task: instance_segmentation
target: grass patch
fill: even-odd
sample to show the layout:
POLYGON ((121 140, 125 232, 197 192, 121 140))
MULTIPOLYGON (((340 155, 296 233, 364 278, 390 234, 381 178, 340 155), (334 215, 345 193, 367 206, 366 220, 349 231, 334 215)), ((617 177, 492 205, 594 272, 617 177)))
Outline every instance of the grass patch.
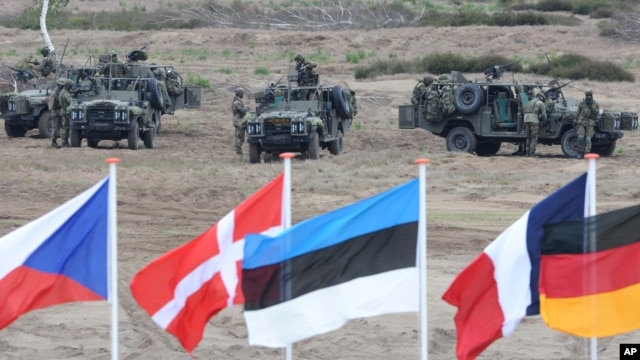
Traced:
POLYGON ((258 67, 254 69, 254 75, 269 75, 269 69, 265 67, 258 67))
POLYGON ((210 80, 203 78, 201 75, 197 74, 187 73, 186 80, 186 85, 193 86, 198 86, 205 89, 211 89, 211 84, 210 80))

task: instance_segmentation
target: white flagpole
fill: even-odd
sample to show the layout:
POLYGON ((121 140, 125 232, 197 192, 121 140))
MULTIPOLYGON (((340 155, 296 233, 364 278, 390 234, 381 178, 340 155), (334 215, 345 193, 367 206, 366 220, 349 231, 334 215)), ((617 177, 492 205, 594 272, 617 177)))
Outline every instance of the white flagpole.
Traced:
MULTIPOLYGON (((283 153, 279 155, 284 161, 284 174, 283 205, 282 203, 283 211, 283 231, 291 227, 291 160, 295 155, 292 153, 283 153)), ((285 360, 293 360, 292 349, 292 345, 290 344, 285 347, 285 360)))
POLYGON ((428 330, 427 313, 427 251, 426 202, 426 166, 430 161, 427 159, 418 159, 414 161, 419 167, 419 207, 418 230, 418 238, 419 264, 419 287, 420 317, 421 359, 426 360, 428 357, 428 343, 427 334, 428 330))
POLYGON ((109 269, 108 273, 109 281, 109 300, 111 304, 111 360, 118 360, 118 302, 117 251, 117 213, 116 209, 117 205, 116 169, 116 165, 120 160, 117 158, 108 158, 106 161, 109 165, 108 210, 108 218, 107 222, 108 230, 108 255, 109 269))
MULTIPOLYGON (((588 161, 587 183, 588 199, 588 205, 587 216, 591 217, 596 215, 596 161, 599 157, 599 154, 590 153, 585 155, 585 157, 588 161)), ((589 247, 590 251, 595 252, 596 250, 596 243, 595 230, 593 227, 596 223, 589 223, 588 233, 589 247)), ((590 340, 590 356, 591 360, 597 360, 597 337, 592 337, 590 340)), ((591 286, 595 286, 595 281, 597 281, 595 269, 591 269, 591 286)), ((593 307, 597 306, 595 302, 591 302, 593 307)))

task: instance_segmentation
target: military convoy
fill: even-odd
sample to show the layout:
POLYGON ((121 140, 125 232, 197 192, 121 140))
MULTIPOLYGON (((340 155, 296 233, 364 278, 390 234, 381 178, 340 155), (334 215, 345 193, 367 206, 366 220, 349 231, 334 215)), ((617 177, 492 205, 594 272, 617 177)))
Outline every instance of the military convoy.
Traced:
MULTIPOLYGON (((113 55, 101 55, 96 66, 72 67, 59 71, 58 76, 70 79, 75 83, 71 91, 74 95, 71 113, 70 130, 70 143, 72 147, 80 147, 82 139, 86 138, 89 147, 97 147, 100 140, 116 140, 127 139, 129 149, 138 150, 141 137, 146 148, 155 148, 155 134, 161 127, 162 114, 174 114, 175 110, 186 108, 196 108, 200 106, 200 87, 183 85, 183 80, 179 73, 171 66, 146 64, 138 61, 146 60, 146 53, 140 50, 133 50, 127 57, 128 63, 109 63, 113 55)), ((22 137, 29 130, 38 128, 40 137, 50 138, 53 131, 48 106, 48 97, 55 87, 55 80, 50 80, 31 89, 5 94, 0 97, 0 110, 5 121, 5 131, 9 137, 22 137)))
MULTIPOLYGON (((560 145, 565 156, 572 157, 579 156, 578 137, 574 127, 578 103, 575 98, 563 96, 562 88, 568 84, 560 84, 554 80, 545 85, 534 82, 500 82, 494 81, 501 73, 501 67, 496 67, 497 71, 485 72, 486 80, 473 82, 468 80, 459 72, 454 71, 444 79, 430 84, 418 103, 413 105, 400 105, 399 110, 399 128, 404 129, 414 129, 419 127, 445 139, 447 151, 475 153, 480 156, 489 156, 497 154, 504 142, 521 146, 526 140, 523 121, 524 108, 537 91, 545 92, 548 119, 540 125, 538 143, 545 145, 560 145), (441 101, 437 96, 425 96, 432 93, 441 94, 444 87, 453 88, 453 111, 445 114, 432 101, 441 101), (499 75, 494 79, 495 72, 499 75)), ((610 156, 615 150, 617 140, 623 137, 623 130, 636 130, 638 126, 638 117, 636 113, 604 111, 598 118, 592 143, 592 151, 603 156, 610 156)))
POLYGON ((254 94, 257 108, 247 122, 247 135, 249 147, 249 159, 251 163, 259 163, 262 157, 266 161, 283 152, 297 152, 309 159, 319 159, 321 149, 328 149, 331 154, 338 155, 343 152, 343 136, 351 127, 353 118, 357 113, 355 93, 338 85, 330 86, 320 85, 318 74, 300 74, 296 72, 287 76, 287 84, 274 83, 263 91, 254 94), (306 78, 313 75, 312 81, 306 78), (301 76, 305 76, 302 82, 301 76))

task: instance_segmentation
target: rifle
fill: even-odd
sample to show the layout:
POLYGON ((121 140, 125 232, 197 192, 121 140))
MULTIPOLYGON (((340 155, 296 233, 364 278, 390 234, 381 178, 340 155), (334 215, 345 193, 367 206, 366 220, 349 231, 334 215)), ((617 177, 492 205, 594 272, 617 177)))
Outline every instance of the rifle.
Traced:
POLYGON ((27 83, 30 80, 34 79, 35 77, 33 74, 26 70, 19 69, 5 64, 3 63, 2 65, 10 69, 15 72, 12 75, 15 80, 23 83, 27 83))
POLYGON ((553 86, 555 87, 549 89, 544 92, 545 97, 547 98, 555 101, 558 97, 560 93, 560 89, 561 89, 575 81, 573 80, 570 81, 559 86, 553 86))
POLYGON ((514 64, 518 62, 519 61, 514 61, 514 62, 503 65, 497 65, 489 68, 484 71, 484 75, 485 75, 487 81, 490 82, 494 79, 500 79, 505 71, 514 64))

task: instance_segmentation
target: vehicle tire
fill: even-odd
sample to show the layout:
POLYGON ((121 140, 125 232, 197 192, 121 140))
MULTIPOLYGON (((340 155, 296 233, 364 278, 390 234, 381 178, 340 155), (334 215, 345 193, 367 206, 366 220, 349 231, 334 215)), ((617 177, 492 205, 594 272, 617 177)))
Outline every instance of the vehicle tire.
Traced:
POLYGON ((307 149, 308 158, 312 160, 316 160, 319 159, 320 148, 319 143, 319 136, 317 132, 313 132, 311 135, 311 138, 308 144, 308 151, 307 149))
POLYGON ((611 156, 614 152, 616 148, 616 140, 615 140, 611 142, 611 143, 603 145, 596 146, 592 146, 592 152, 596 153, 602 156, 611 156))
POLYGON ((250 163, 260 163, 261 147, 259 143, 249 143, 249 159, 250 163))
POLYGON ((157 79, 153 78, 149 78, 149 85, 148 83, 150 94, 150 99, 149 99, 151 106, 155 109, 160 110, 164 110, 164 99, 160 85, 157 79))
POLYGON ((484 96, 483 92, 481 88, 475 84, 463 84, 455 91, 454 98, 454 104, 457 111, 463 114, 470 114, 478 110, 484 102, 484 96))
POLYGON ((578 136, 577 132, 573 129, 566 131, 562 136, 561 141, 561 148, 564 155, 568 157, 574 158, 581 154, 581 151, 578 145, 578 136))
POLYGON ((50 114, 50 111, 45 111, 40 114, 40 115, 38 119, 38 124, 39 136, 42 138, 51 138, 51 136, 53 132, 53 126, 50 114))
POLYGON ((343 149, 343 135, 342 131, 338 131, 338 139, 334 140, 329 143, 329 150, 332 155, 339 155, 342 153, 343 149))
POLYGON ((82 130, 77 130, 71 129, 70 132, 70 146, 78 148, 81 147, 82 135, 82 130))
POLYGON ((335 110, 337 115, 343 118, 351 118, 351 109, 349 101, 346 92, 339 86, 334 86, 332 92, 332 104, 335 110))
POLYGON ((153 149, 155 148, 156 136, 156 129, 154 128, 149 128, 144 132, 144 136, 143 139, 145 148, 149 149, 153 149))
POLYGON ((138 150, 139 146, 139 126, 136 118, 134 122, 133 127, 130 131, 129 129, 128 138, 128 148, 131 150, 138 150))
POLYGON ((473 153, 476 149, 476 143, 477 141, 475 136, 469 128, 463 127, 456 127, 449 132, 446 138, 446 146, 448 151, 453 152, 462 152, 473 153))
POLYGON ((89 147, 93 148, 97 148, 100 140, 99 139, 91 138, 87 138, 87 143, 89 147))
POLYGON ((24 137, 27 131, 27 129, 22 127, 10 125, 8 121, 5 121, 5 126, 4 124, 6 134, 10 137, 24 137))
POLYGON ((483 143, 479 143, 476 145, 476 149, 475 151, 478 156, 490 156, 495 155, 499 151, 501 146, 501 142, 485 142, 483 143))

